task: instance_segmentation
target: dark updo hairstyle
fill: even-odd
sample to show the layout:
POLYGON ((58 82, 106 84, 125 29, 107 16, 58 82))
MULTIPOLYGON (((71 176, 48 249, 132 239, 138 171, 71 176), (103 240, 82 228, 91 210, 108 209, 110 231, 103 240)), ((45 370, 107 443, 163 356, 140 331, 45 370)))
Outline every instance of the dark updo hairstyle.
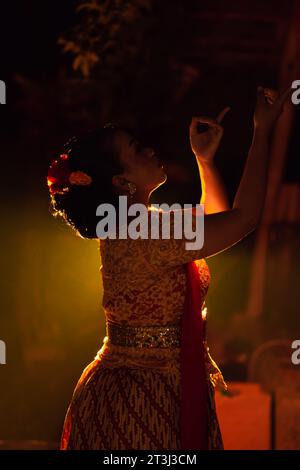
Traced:
POLYGON ((115 131, 121 128, 109 124, 99 129, 90 131, 79 138, 72 138, 65 146, 64 152, 57 161, 58 173, 56 174, 65 173, 58 167, 66 165, 68 173, 73 172, 80 171, 90 176, 92 180, 90 184, 86 185, 69 184, 69 180, 65 178, 67 182, 67 186, 62 184, 62 180, 61 176, 53 178, 49 177, 53 163, 50 167, 48 178, 48 185, 50 186, 51 202, 53 214, 61 216, 81 237, 90 239, 97 238, 96 231, 96 226, 100 219, 96 215, 96 208, 103 203, 111 203, 117 210, 118 206, 118 194, 112 182, 112 177, 123 172, 114 144, 115 131))

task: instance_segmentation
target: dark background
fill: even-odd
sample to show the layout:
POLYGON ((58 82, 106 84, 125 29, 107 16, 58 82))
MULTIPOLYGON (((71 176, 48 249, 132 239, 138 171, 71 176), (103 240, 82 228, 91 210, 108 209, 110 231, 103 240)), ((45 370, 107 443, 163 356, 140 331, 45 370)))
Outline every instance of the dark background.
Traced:
MULTIPOLYGON (((111 120, 127 123, 158 149, 164 160, 169 176, 167 183, 154 194, 152 202, 200 203, 201 190, 196 163, 189 147, 188 128, 191 117, 196 114, 217 115, 226 105, 232 108, 224 120, 225 134, 215 161, 226 183, 232 203, 252 138, 252 119, 257 85, 280 88, 280 69, 291 26, 294 2, 215 1, 210 4, 200 1, 149 2, 153 8, 131 24, 132 31, 141 31, 140 42, 134 36, 135 52, 130 60, 121 52, 113 66, 108 60, 85 76, 72 68, 74 57, 63 52, 57 41, 80 20, 74 11, 75 1, 43 1, 3 2, 1 6, 1 78, 7 85, 7 104, 0 107, 1 167, 1 273, 0 338, 7 344, 7 364, 0 367, 0 440, 57 442, 68 402, 79 375, 100 348, 105 331, 104 315, 101 306, 102 287, 99 269, 100 258, 96 241, 82 241, 59 221, 51 217, 45 177, 50 160, 56 156, 67 139, 81 130, 111 120)), ((235 322, 236 314, 246 317, 253 252, 258 234, 253 234, 228 251, 208 260, 212 275, 208 298, 211 350, 231 379, 246 380, 249 359, 257 345, 273 338, 296 339, 300 325, 298 308, 299 296, 299 220, 289 223, 273 222, 270 239, 263 313, 250 327, 247 320, 235 322), (283 255, 288 245, 288 262, 283 255)), ((295 116, 281 183, 299 183, 299 111, 295 109, 295 116)))

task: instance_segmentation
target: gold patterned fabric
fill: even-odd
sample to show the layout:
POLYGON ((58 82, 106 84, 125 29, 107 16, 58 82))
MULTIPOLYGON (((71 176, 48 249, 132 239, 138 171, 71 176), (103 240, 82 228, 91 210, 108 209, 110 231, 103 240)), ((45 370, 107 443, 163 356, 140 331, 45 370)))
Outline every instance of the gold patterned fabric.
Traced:
MULTIPOLYGON (((180 414, 180 345, 178 341, 178 328, 183 310, 186 291, 186 280, 185 263, 196 259, 203 300, 209 287, 210 277, 208 266, 204 259, 199 259, 199 250, 186 250, 185 239, 165 239, 108 239, 100 241, 101 267, 103 286, 103 306, 106 318, 107 332, 102 345, 95 358, 84 370, 78 382, 66 415, 60 449, 93 449, 116 450, 142 449, 151 450, 180 450, 179 418, 180 414)), ((208 406, 209 420, 209 449, 222 449, 223 445, 215 408, 214 389, 216 385, 226 388, 221 372, 211 357, 205 343, 207 379, 209 392, 208 406)), ((171 217, 171 230, 174 222, 171 217)))

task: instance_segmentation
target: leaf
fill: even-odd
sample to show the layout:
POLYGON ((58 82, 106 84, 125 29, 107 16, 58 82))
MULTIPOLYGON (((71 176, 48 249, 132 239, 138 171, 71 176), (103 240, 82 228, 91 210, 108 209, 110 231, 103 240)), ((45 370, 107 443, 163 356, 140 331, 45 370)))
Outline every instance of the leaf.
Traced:
POLYGON ((98 61, 99 63, 99 57, 94 52, 90 51, 86 52, 86 53, 78 55, 74 61, 72 66, 74 71, 79 70, 80 70, 84 77, 86 78, 90 76, 90 72, 91 70, 98 61))
POLYGON ((80 68, 82 59, 82 55, 81 57, 80 55, 76 57, 73 62, 72 67, 74 71, 78 70, 80 68))
POLYGON ((96 53, 89 51, 90 52, 86 53, 86 57, 88 61, 92 64, 94 64, 98 62, 99 61, 99 57, 96 53))
POLYGON ((83 75, 86 79, 90 74, 90 62, 89 64, 88 60, 84 60, 82 61, 81 70, 83 75))
POLYGON ((62 38, 60 38, 57 42, 63 46, 63 52, 71 52, 76 53, 80 52, 80 48, 74 43, 76 42, 66 40, 62 38))

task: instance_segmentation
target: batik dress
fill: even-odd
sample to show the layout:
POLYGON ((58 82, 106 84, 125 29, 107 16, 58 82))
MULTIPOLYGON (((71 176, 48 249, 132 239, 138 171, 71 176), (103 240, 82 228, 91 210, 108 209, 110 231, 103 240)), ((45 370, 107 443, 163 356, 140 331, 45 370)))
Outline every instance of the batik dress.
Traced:
MULTIPOLYGON (((111 342, 109 336, 105 336, 102 346, 95 358, 84 370, 78 382, 66 415, 61 441, 61 449, 101 450, 180 450, 180 444, 180 346, 164 347, 132 347, 116 345, 111 342)), ((186 250, 185 239, 134 239, 100 239, 101 269, 103 284, 103 307, 107 326, 139 328, 142 333, 144 326, 164 326, 180 324, 187 287, 185 264, 193 260, 196 262, 203 301, 203 312, 205 312, 205 298, 210 282, 210 272, 205 259, 199 259, 199 250, 186 250)), ((209 420, 208 433, 209 449, 222 449, 223 445, 215 408, 214 388, 217 383, 226 388, 222 375, 206 348, 206 366, 209 395, 207 402, 209 420)))

